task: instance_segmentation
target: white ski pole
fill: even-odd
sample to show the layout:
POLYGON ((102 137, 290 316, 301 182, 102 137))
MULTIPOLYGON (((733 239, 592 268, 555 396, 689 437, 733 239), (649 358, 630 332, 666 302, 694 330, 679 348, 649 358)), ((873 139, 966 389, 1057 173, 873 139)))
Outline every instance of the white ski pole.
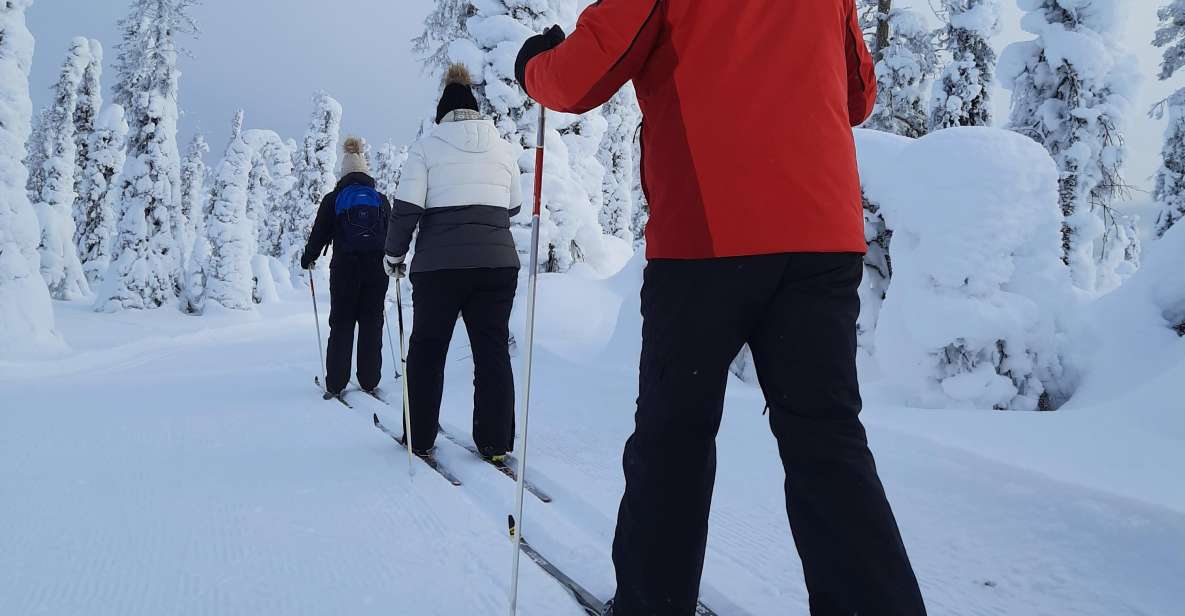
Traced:
POLYGON ((328 394, 325 356, 323 346, 323 342, 316 295, 313 271, 309 269, 308 273, 316 326, 319 354, 321 365, 320 372, 322 381, 321 386, 328 394))
MULTIPOLYGON (((402 281, 396 278, 396 299, 399 327, 401 368, 402 372, 403 406, 405 438, 405 443, 408 454, 409 470, 409 477, 414 475, 414 457, 412 443, 411 421, 406 348, 405 347, 405 333, 403 309, 401 294, 402 281)), ((389 342, 390 342, 390 326, 388 321, 387 326, 389 342)))
POLYGON ((540 237, 540 225, 545 147, 546 109, 540 104, 537 141, 535 156, 534 195, 530 265, 528 280, 526 337, 523 364, 524 379, 521 416, 521 443, 516 494, 516 514, 509 517, 510 533, 514 544, 510 604, 510 616, 516 616, 517 611, 524 505, 525 480, 527 471, 529 412, 533 358, 533 348, 540 237))

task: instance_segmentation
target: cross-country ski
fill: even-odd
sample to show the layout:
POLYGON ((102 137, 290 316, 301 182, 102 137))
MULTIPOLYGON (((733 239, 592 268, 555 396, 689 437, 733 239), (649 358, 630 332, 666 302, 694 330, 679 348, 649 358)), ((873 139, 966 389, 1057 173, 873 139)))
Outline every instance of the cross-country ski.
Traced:
MULTIPOLYGON (((508 456, 504 459, 494 459, 482 455, 475 445, 439 426, 439 434, 452 443, 464 449, 480 460, 488 464, 513 481, 517 481, 517 471, 515 470, 513 457, 508 456)), ((527 491, 544 503, 552 503, 552 498, 546 491, 529 481, 525 484, 527 491)), ((382 391, 369 391, 364 393, 393 409, 398 408, 386 396, 382 391)))
POLYGON ((173 616, 771 616, 1180 616, 1185 599, 1185 411, 1185 0, 336 0, 0 0, 0 615, 173 616))
MULTIPOLYGON (((426 465, 454 486, 463 486, 462 481, 440 463, 431 452, 423 453, 412 452, 414 455, 426 465)), ((377 414, 373 416, 373 423, 375 427, 388 436, 401 447, 407 449, 407 444, 404 438, 383 425, 377 414)))

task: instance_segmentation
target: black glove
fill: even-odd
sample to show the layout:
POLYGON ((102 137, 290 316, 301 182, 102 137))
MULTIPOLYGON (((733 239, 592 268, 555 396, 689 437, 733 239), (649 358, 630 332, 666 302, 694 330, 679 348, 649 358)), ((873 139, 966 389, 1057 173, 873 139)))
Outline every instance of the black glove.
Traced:
POLYGON ((557 47, 566 40, 566 35, 560 26, 554 25, 542 34, 533 36, 525 41, 516 59, 515 74, 518 81, 526 92, 525 74, 528 63, 537 56, 557 47))
POLYGON ((309 255, 306 253, 302 255, 300 261, 301 268, 304 270, 311 270, 315 264, 316 258, 309 255))

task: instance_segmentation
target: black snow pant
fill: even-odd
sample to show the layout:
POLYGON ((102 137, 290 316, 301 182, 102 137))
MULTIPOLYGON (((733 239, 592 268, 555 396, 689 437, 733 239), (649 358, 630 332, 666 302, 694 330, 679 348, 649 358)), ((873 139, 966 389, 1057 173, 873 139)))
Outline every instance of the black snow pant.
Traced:
POLYGON ((358 329, 357 372, 359 385, 366 390, 377 388, 381 380, 382 352, 385 300, 389 285, 389 279, 384 270, 381 255, 354 256, 339 254, 334 257, 331 267, 330 287, 331 295, 330 330, 326 362, 326 386, 329 392, 340 393, 347 385, 350 378, 355 329, 358 329))
POLYGON ((474 367, 473 433, 474 443, 486 455, 504 454, 513 449, 515 424, 514 411, 514 383, 509 348, 509 326, 518 280, 518 268, 444 270, 412 274, 414 315, 407 369, 410 399, 413 447, 420 452, 433 449, 437 437, 448 350, 459 315, 463 318, 471 344, 474 367))
POLYGON ((801 557, 813 616, 922 616, 925 612, 922 597, 858 416, 862 406, 856 372, 856 324, 860 308, 858 288, 863 272, 861 256, 855 254, 785 254, 692 261, 651 260, 646 270, 642 294, 643 332, 636 428, 623 453, 626 488, 620 508, 613 553, 618 585, 614 616, 688 616, 694 614, 703 566, 716 467, 716 436, 720 425, 730 364, 747 342, 750 346, 786 474, 785 495, 791 530, 801 557))

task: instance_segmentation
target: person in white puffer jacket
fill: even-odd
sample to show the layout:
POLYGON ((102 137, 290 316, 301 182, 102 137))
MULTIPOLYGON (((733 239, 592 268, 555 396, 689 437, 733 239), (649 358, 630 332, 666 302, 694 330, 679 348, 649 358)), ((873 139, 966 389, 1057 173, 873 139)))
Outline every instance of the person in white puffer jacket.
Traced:
POLYGON ((471 343, 475 367, 473 437, 481 455, 500 461, 514 446, 514 385, 509 350, 509 322, 516 292, 520 262, 511 230, 511 219, 523 205, 518 161, 523 149, 502 139, 492 121, 481 116, 468 71, 458 64, 449 69, 437 112, 437 127, 410 148, 393 203, 387 239, 385 264, 389 275, 398 279, 407 275, 406 259, 415 230, 419 229, 410 277, 413 287, 414 318, 407 366, 412 425, 411 444, 417 454, 431 453, 436 441, 447 353, 458 315, 464 320, 471 343))

